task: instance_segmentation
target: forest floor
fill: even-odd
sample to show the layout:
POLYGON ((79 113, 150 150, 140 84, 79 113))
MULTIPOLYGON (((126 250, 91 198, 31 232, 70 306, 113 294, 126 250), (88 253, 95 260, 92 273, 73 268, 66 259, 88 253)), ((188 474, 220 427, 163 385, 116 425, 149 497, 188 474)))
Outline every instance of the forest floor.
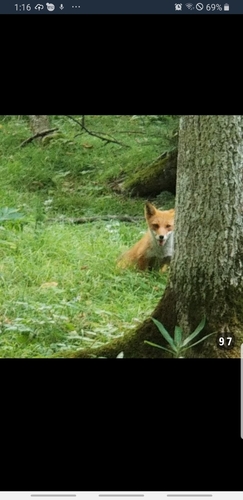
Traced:
MULTIPOLYGON (((112 116, 86 116, 86 127, 97 134, 117 142, 108 142, 82 131, 73 120, 60 116, 51 116, 51 126, 59 128, 52 141, 48 136, 40 142, 35 140, 20 148, 21 143, 31 135, 27 117, 0 117, 0 167, 1 173, 0 200, 0 357, 22 358, 45 357, 61 354, 63 350, 75 350, 88 346, 97 346, 123 334, 149 316, 163 293, 167 278, 155 272, 137 272, 133 270, 121 270, 116 267, 117 257, 139 239, 146 229, 145 220, 134 223, 115 220, 100 220, 77 225, 64 223, 65 218, 107 215, 131 215, 143 217, 143 208, 145 200, 118 193, 115 188, 125 177, 139 169, 142 164, 149 163, 169 147, 173 123, 165 118, 164 123, 152 117, 112 116)), ((166 209, 174 206, 174 196, 165 193, 159 200, 152 200, 159 208, 166 209)))

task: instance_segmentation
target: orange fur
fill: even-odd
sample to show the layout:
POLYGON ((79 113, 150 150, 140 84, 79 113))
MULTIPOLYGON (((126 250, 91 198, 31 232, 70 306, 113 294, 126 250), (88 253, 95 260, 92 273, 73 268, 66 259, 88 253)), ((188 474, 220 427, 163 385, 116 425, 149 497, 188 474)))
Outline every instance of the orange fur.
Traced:
POLYGON ((134 266, 141 270, 160 268, 164 271, 164 266, 168 264, 168 259, 165 259, 163 252, 163 245, 167 238, 169 233, 174 230, 174 216, 175 212, 174 209, 163 211, 156 209, 151 203, 147 202, 145 206, 145 216, 149 229, 145 235, 129 250, 121 256, 118 262, 118 266, 124 268, 131 266, 134 266))

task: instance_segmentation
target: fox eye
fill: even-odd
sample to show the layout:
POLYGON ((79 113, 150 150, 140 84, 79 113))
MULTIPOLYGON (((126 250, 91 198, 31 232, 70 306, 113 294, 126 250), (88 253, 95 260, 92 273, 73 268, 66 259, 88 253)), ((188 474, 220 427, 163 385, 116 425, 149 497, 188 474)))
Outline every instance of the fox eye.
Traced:
POLYGON ((172 227, 171 225, 166 225, 166 229, 168 229, 172 227))
POLYGON ((152 224, 153 229, 158 229, 159 228, 159 224, 152 224))

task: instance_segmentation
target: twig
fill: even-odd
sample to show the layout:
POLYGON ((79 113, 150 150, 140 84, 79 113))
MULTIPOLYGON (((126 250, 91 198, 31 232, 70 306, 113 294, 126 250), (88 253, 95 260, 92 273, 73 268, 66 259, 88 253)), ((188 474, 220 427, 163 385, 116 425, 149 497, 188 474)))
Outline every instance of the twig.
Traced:
POLYGON ((146 168, 148 168, 154 165, 156 162, 165 158, 168 156, 170 156, 168 155, 174 151, 174 150, 170 151, 166 151, 161 154, 156 158, 153 160, 152 161, 146 168))
MULTIPOLYGON (((87 128, 84 124, 84 115, 82 115, 82 123, 81 123, 70 115, 66 115, 67 117, 71 119, 76 123, 87 133, 92 136, 96 137, 100 139, 106 143, 105 145, 107 145, 109 143, 114 143, 120 145, 124 147, 128 147, 129 148, 130 146, 123 143, 114 139, 108 139, 108 138, 91 131, 87 129, 87 128)), ((107 135, 109 135, 108 133, 107 135)))
POLYGON ((53 132, 58 130, 58 128, 54 128, 52 129, 44 130, 44 131, 37 133, 34 135, 25 140, 21 143, 19 147, 22 147, 29 143, 35 139, 39 137, 42 137, 47 135, 53 132))
POLYGON ((144 219, 144 217, 136 216, 131 216, 123 215, 125 216, 113 215, 105 215, 103 216, 95 216, 76 218, 62 218, 58 219, 54 218, 48 219, 47 222, 54 223, 52 222, 75 224, 80 224, 97 221, 102 220, 116 220, 135 223, 144 219))
MULTIPOLYGON (((130 134, 145 135, 151 135, 146 132, 141 131, 123 130, 125 131, 121 130, 117 130, 116 132, 122 134, 130 134)), ((158 135, 159 137, 159 134, 158 135)))

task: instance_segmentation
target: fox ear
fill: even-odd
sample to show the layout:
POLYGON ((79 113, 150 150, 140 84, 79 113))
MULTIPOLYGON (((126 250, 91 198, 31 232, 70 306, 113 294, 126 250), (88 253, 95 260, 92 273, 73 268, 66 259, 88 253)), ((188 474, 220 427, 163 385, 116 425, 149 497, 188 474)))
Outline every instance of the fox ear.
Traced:
POLYGON ((156 211, 156 208, 149 202, 148 201, 145 205, 145 216, 150 217, 154 215, 156 211))

